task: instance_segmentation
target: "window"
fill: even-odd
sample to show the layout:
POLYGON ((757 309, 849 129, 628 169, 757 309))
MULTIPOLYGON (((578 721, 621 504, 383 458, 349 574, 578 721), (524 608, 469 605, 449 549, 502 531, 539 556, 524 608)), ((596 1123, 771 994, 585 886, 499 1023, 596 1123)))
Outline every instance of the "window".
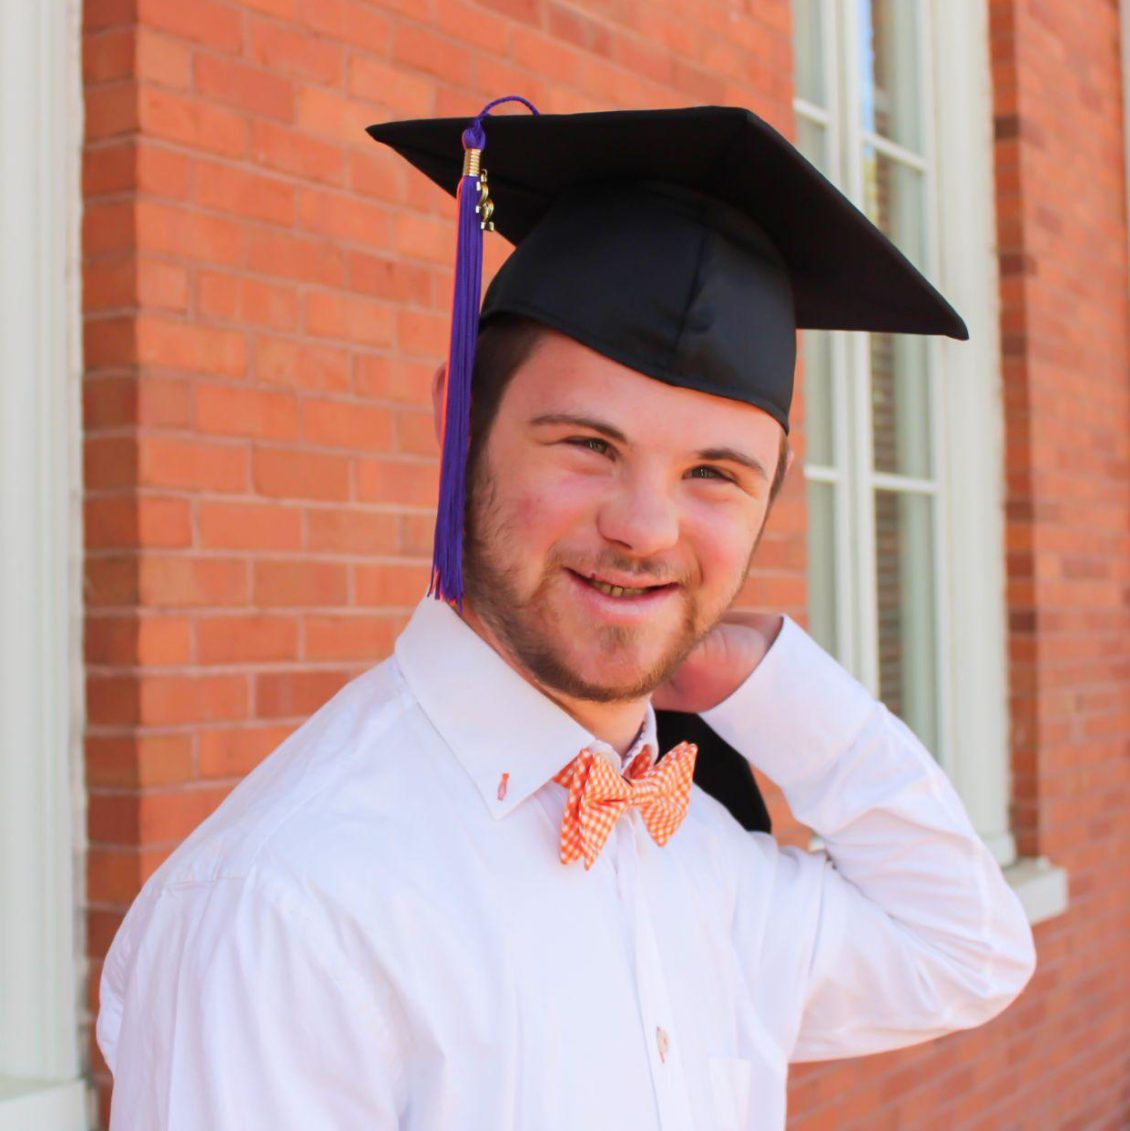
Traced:
POLYGON ((1008 827, 1008 772, 1003 521, 1003 434, 1000 394, 987 15, 981 6, 913 0, 793 0, 798 145, 952 301, 971 327, 969 344, 912 335, 805 332, 802 345, 808 510, 809 614, 813 635, 922 737, 953 779, 979 830, 1002 864, 1012 863, 1016 851, 1008 827), (946 97, 934 99, 935 77, 945 75, 946 97))

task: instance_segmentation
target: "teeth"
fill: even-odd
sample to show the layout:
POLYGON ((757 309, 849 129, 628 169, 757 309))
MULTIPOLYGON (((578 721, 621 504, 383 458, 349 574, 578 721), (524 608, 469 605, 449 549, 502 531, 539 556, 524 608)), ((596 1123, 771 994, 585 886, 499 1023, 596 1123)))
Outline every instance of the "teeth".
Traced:
POLYGON ((600 591, 608 595, 615 597, 622 597, 626 595, 639 595, 648 592, 650 587, 644 588, 628 588, 610 585, 595 579, 590 579, 589 583, 600 591))

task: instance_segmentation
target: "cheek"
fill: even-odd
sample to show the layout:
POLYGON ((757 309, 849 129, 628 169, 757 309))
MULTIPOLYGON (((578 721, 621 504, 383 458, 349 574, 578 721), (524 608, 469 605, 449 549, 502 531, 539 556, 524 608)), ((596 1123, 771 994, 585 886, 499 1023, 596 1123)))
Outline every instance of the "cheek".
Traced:
POLYGON ((531 475, 520 485, 513 497, 513 513, 517 528, 515 533, 525 541, 552 542, 585 524, 594 524, 599 507, 599 492, 591 479, 564 474, 531 475))
POLYGON ((728 585, 744 573, 754 545, 763 508, 754 513, 745 508, 731 510, 713 509, 696 511, 684 527, 684 535, 693 547, 705 581, 728 585))

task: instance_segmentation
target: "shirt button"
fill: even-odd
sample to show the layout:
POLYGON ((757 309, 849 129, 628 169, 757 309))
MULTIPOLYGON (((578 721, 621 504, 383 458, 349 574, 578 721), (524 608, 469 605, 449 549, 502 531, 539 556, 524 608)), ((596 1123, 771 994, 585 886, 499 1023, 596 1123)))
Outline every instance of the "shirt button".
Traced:
POLYGON ((661 1027, 657 1025, 656 1032, 656 1039, 658 1052, 661 1063, 665 1063, 665 1061, 669 1046, 669 1039, 665 1030, 661 1027))

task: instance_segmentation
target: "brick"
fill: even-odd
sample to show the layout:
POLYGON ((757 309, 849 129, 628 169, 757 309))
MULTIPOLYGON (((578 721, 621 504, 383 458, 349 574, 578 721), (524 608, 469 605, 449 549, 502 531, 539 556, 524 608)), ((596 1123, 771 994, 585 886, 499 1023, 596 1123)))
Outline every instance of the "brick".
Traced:
POLYGON ((307 399, 302 404, 302 436, 308 443, 320 446, 332 446, 360 451, 389 450, 392 443, 392 416, 387 409, 364 406, 354 402, 307 399))
POLYGON ((244 230, 240 223, 229 218, 203 214, 152 201, 142 200, 136 205, 137 242, 148 251, 219 264, 236 264, 243 259, 246 239, 244 230))
POLYGON ((84 212, 82 223, 82 250, 85 256, 89 257, 130 250, 135 247, 134 211, 132 204, 126 200, 94 204, 84 212))
POLYGON ((186 91, 192 83, 192 50, 189 45, 159 33, 145 26, 139 26, 136 30, 136 74, 138 78, 163 86, 186 91))
POLYGON ((214 56, 196 55, 194 72, 196 88, 200 93, 248 114, 290 122, 294 118, 295 100, 294 89, 291 82, 266 70, 214 56))
POLYGON ((198 164, 196 186, 197 200, 204 207, 274 224, 289 225, 295 220, 296 194, 292 186, 274 178, 211 162, 198 164))
POLYGON ((293 329, 299 321, 299 303, 298 292, 293 286, 272 284, 256 279, 246 278, 240 282, 240 306, 242 319, 247 325, 285 331, 293 329))
POLYGON ((82 295, 84 311, 110 310, 130 306, 135 302, 135 272, 133 259, 127 256, 109 260, 105 259, 87 264, 84 271, 82 295))
POLYGON ((133 81, 128 80, 89 89, 86 93, 84 105, 85 124, 85 136, 88 142, 132 133, 138 129, 140 118, 138 89, 133 81))
POLYGON ((341 186, 345 181, 346 169, 345 155, 340 148, 269 121, 256 120, 251 123, 251 155, 257 165, 307 179, 341 186))
POLYGON ((318 709, 335 694, 349 680, 349 674, 341 671, 304 671, 260 674, 255 677, 255 701, 257 714, 262 718, 305 718, 318 709))
POLYGON ((270 607, 324 607, 344 604, 349 593, 346 566, 335 562, 308 561, 303 559, 281 560, 257 560, 253 565, 253 598, 256 605, 270 607))
POLYGON ((403 360, 395 356, 364 354, 356 358, 354 380, 356 393, 361 397, 431 407, 431 390, 436 366, 432 364, 403 360))
MULTIPOLYGON (((396 204, 404 203, 409 199, 408 184, 408 175, 403 162, 396 155, 382 147, 348 154, 348 185, 354 192, 396 204)), ((431 194, 425 189, 425 195, 431 194)))
POLYGON ((351 614, 336 616, 306 616, 304 658, 314 661, 327 660, 357 660, 371 664, 381 661, 391 653, 394 641, 402 624, 401 617, 369 616, 351 614))
POLYGON ((438 463, 432 461, 385 459, 365 459, 358 461, 356 470, 357 498, 363 502, 435 507, 438 495, 438 463))
POLYGON ((302 499, 343 500, 349 495, 349 464, 347 459, 341 456, 299 451, 267 448, 257 448, 254 453, 252 474, 254 487, 261 494, 272 497, 302 499))
POLYGON ((199 324, 164 319, 153 316, 141 316, 136 321, 137 345, 137 360, 142 364, 189 370, 221 376, 239 377, 244 374, 246 363, 245 339, 242 333, 205 327, 199 324))
POLYGON ((241 674, 233 675, 191 676, 173 675, 165 676, 148 674, 140 680, 140 722, 144 725, 161 726, 240 719, 248 715, 250 689, 247 677, 241 674))
POLYGON ((148 434, 138 441, 138 483, 149 486, 174 487, 225 492, 232 492, 244 490, 248 481, 248 453, 244 447, 148 434))
POLYGON ((247 264, 254 271, 329 286, 341 285, 345 279, 344 256, 343 252, 322 240, 316 240, 287 233, 256 231, 249 234, 247 264))
POLYGON ((295 660, 298 656, 298 635, 299 627, 297 618, 259 615, 241 615, 237 616, 201 617, 196 624, 198 662, 204 664, 227 664, 295 660))
POLYGON ((201 501, 198 505, 198 525, 201 548, 210 549, 277 550, 298 550, 302 543, 302 515, 298 508, 257 503, 246 503, 201 501))
POLYGON ((82 190, 86 209, 90 208, 96 197, 120 192, 135 186, 135 138, 119 138, 94 146, 87 146, 82 153, 82 190))
POLYGON ((208 152, 230 157, 242 157, 247 151, 247 123, 241 116, 228 109, 161 88, 147 86, 141 88, 137 101, 138 109, 137 117, 141 130, 147 134, 208 152))
POLYGON ((258 381, 317 391, 338 392, 346 390, 349 384, 349 360, 347 352, 324 346, 315 346, 280 338, 259 337, 256 342, 252 373, 258 381))
POLYGON ((189 5, 179 0, 138 0, 138 13, 142 23, 195 43, 231 53, 237 53, 242 45, 242 15, 236 8, 213 0, 193 0, 189 5))
POLYGON ((282 440, 297 438, 298 433, 299 413, 296 399, 292 394, 270 392, 226 385, 211 385, 198 383, 195 387, 196 399, 195 406, 197 427, 205 433, 282 440))
POLYGON ((138 306, 181 313, 186 313, 188 304, 188 273, 183 267, 160 260, 141 258, 136 261, 134 297, 138 306))
MULTIPOLYGON (((347 42, 356 50, 367 50, 377 53, 387 53, 392 24, 387 16, 374 10, 368 3, 355 0, 298 0, 298 23, 340 42, 347 42)), ((416 0, 384 0, 383 6, 396 8, 399 3, 412 18, 419 18, 420 10, 416 0)))
POLYGON ((386 208, 368 201, 354 199, 348 195, 312 188, 302 190, 299 199, 299 225, 305 230, 337 241, 372 245, 382 248, 387 247, 389 236, 389 222, 386 208))
POLYGON ((132 676, 93 675, 88 673, 86 681, 86 717, 91 726, 125 726, 137 724, 140 717, 140 694, 136 678, 132 676))
POLYGON ((394 113, 408 118, 433 116, 435 102, 434 83, 409 73, 401 67, 395 67, 380 59, 363 55, 354 55, 350 58, 348 72, 348 90, 351 95, 388 106, 394 113))
POLYGON ((472 85, 472 55, 466 48, 455 41, 416 24, 400 23, 395 28, 392 45, 392 59, 402 67, 415 69, 438 78, 445 82, 465 88, 472 85))
POLYGON ((509 53, 512 24, 507 20, 491 14, 478 4, 465 3, 461 0, 435 0, 434 9, 436 16, 434 24, 456 39, 489 54, 505 55, 509 53))
POLYGON ((295 121, 302 130, 345 146, 356 148, 373 143, 364 132, 366 126, 382 119, 379 110, 320 87, 304 86, 298 89, 296 96, 295 121))
POLYGON ((447 352, 451 323, 450 315, 403 309, 398 311, 396 321, 396 338, 401 353, 411 356, 439 357, 447 352))
POLYGON ((84 505, 84 530, 87 548, 96 549, 141 545, 171 548, 189 546, 192 537, 189 507, 185 499, 144 496, 139 498, 116 495, 87 499, 84 505))
POLYGON ((329 86, 339 85, 342 76, 344 51, 341 44, 318 39, 303 32, 272 22, 253 20, 249 25, 248 56, 275 72, 289 74, 329 86))
POLYGON ((398 552, 399 544, 399 519, 395 514, 365 511, 358 509, 318 508, 307 512, 308 548, 315 552, 329 552, 339 554, 386 554, 398 552))
POLYGON ((88 609, 113 608, 135 604, 139 595, 138 577, 139 567, 136 558, 129 554, 111 558, 94 558, 88 555, 83 564, 83 589, 84 603, 88 609))
POLYGON ((87 86, 129 78, 133 75, 135 44, 135 29, 128 27, 118 27, 99 35, 84 37, 82 45, 82 67, 83 81, 87 86))
POLYGON ((107 489, 132 486, 136 480, 138 464, 138 449, 136 440, 131 436, 120 435, 105 437, 88 437, 84 445, 84 482, 88 490, 107 489))
POLYGON ((83 30, 87 33, 94 32, 122 24, 132 23, 136 21, 137 13, 137 0, 86 0, 81 9, 83 30))
POLYGON ((399 553, 406 556, 431 558, 433 551, 433 539, 435 523, 435 516, 430 514, 407 514, 398 516, 399 532, 399 543, 397 549, 399 553))
POLYGON ((200 774, 206 778, 244 776, 286 739, 293 729, 288 726, 270 726, 259 725, 205 730, 200 737, 200 774))
POLYGON ((389 305, 368 299, 342 293, 309 292, 304 301, 304 325, 307 333, 314 337, 353 342, 370 346, 389 346, 393 342, 395 321, 393 308, 389 305))
POLYGON ((418 264, 409 264, 385 257, 359 252, 350 252, 347 257, 347 275, 350 288, 376 297, 423 306, 433 302, 431 274, 427 268, 418 264))
POLYGON ((395 449, 404 453, 434 457, 438 455, 438 444, 436 436, 434 415, 430 408, 425 411, 413 411, 409 410, 397 411, 393 416, 396 432, 395 449))
POLYGON ((429 584, 431 571, 429 565, 412 562, 387 562, 376 564, 359 563, 353 567, 355 602, 360 606, 406 609, 412 609, 425 594, 429 584))
POLYGON ((144 606, 178 608, 243 606, 249 595, 247 564, 241 560, 152 554, 142 558, 138 567, 138 599, 144 606))
POLYGON ((186 618, 154 616, 139 617, 131 616, 88 617, 84 637, 84 650, 87 663, 95 665, 154 666, 183 665, 191 660, 191 624, 186 618))

